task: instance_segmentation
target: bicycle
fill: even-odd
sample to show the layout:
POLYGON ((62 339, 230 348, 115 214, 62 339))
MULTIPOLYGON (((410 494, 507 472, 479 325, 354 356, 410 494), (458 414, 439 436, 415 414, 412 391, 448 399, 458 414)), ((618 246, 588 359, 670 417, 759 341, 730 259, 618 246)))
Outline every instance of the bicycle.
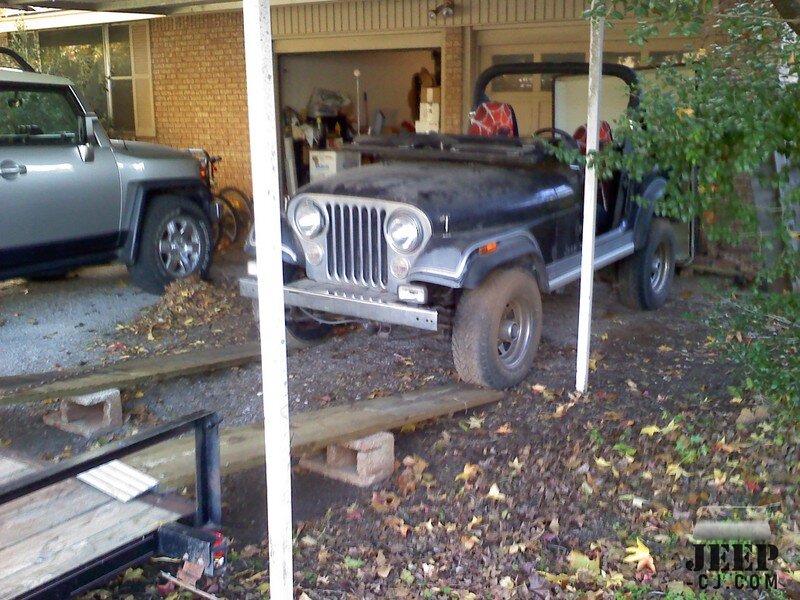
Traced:
POLYGON ((216 218, 215 222, 212 227, 213 244, 216 251, 235 245, 239 239, 241 233, 247 230, 253 219, 252 200, 242 191, 234 187, 226 187, 217 194, 215 176, 218 163, 222 160, 222 156, 212 156, 204 149, 191 148, 187 151, 196 156, 200 164, 200 175, 205 184, 212 193, 212 210, 216 218), (243 222, 242 211, 247 211, 246 221, 243 222), (228 196, 236 197, 233 201, 228 196))

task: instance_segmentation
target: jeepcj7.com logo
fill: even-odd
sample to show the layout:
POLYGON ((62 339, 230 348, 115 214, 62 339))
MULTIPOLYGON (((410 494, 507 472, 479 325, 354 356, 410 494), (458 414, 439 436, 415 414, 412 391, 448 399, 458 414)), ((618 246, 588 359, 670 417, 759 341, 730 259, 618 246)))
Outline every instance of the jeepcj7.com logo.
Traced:
POLYGON ((778 547, 770 543, 772 535, 768 519, 769 507, 740 506, 711 506, 701 508, 698 512, 699 518, 694 527, 693 537, 695 541, 693 545, 694 555, 685 561, 686 569, 697 573, 697 584, 701 590, 768 590, 777 588, 777 575, 773 566, 779 555, 778 547))

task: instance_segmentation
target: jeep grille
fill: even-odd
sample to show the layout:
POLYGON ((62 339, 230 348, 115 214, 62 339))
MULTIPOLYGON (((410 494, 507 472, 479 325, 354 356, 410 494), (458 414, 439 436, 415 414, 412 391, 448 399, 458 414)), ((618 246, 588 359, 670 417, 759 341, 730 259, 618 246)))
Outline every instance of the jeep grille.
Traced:
POLYGON ((386 289, 388 281, 387 246, 384 234, 384 228, 387 212, 383 208, 362 206, 340 202, 328 201, 325 206, 329 225, 326 237, 327 274, 330 279, 378 289, 386 289))

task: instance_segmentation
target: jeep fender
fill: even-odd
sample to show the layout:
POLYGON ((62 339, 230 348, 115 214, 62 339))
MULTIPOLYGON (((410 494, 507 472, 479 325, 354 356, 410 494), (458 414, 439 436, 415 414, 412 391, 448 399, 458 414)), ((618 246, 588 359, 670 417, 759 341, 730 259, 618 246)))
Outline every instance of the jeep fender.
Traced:
POLYGON ((445 239, 437 240, 429 246, 413 267, 409 276, 409 280, 436 284, 456 289, 465 288, 469 289, 477 288, 492 271, 502 266, 516 264, 522 261, 529 263, 540 287, 543 291, 547 291, 547 282, 545 274, 545 262, 537 242, 528 231, 521 230, 488 237, 484 231, 480 237, 445 239), (481 253, 479 249, 496 242, 496 248, 490 252, 481 253))
POLYGON ((297 239, 285 215, 281 215, 280 224, 281 222, 281 238, 282 258, 284 263, 296 266, 305 265, 304 255, 301 244, 297 239))
POLYGON ((194 201, 210 218, 212 196, 209 190, 197 179, 185 179, 150 181, 138 185, 134 191, 128 193, 128 197, 134 199, 127 203, 127 208, 123 205, 122 230, 126 232, 124 238, 124 244, 120 252, 120 260, 124 263, 130 265, 135 262, 138 251, 138 238, 149 202, 158 195, 179 195, 194 201))
POLYGON ((654 174, 643 181, 638 188, 639 199, 633 203, 633 220, 634 246, 637 251, 646 245, 649 230, 654 214, 657 203, 664 197, 666 186, 666 180, 662 175, 654 174))

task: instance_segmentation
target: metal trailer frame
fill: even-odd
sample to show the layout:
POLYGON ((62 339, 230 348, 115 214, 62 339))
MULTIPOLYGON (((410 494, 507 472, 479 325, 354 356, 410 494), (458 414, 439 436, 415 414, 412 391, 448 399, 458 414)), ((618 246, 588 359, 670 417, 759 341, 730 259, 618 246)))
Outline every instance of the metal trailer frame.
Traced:
POLYGON ((123 440, 117 441, 21 477, 0 487, 0 505, 13 501, 113 460, 119 459, 190 431, 194 431, 196 466, 196 502, 192 527, 173 523, 164 525, 153 533, 143 536, 27 592, 18 598, 32 599, 65 598, 86 591, 163 550, 160 540, 162 532, 170 537, 169 548, 175 548, 176 537, 188 547, 203 545, 214 552, 224 550, 224 546, 217 546, 212 540, 217 539, 215 533, 220 528, 222 511, 219 425, 222 420, 214 411, 198 411, 123 440))

